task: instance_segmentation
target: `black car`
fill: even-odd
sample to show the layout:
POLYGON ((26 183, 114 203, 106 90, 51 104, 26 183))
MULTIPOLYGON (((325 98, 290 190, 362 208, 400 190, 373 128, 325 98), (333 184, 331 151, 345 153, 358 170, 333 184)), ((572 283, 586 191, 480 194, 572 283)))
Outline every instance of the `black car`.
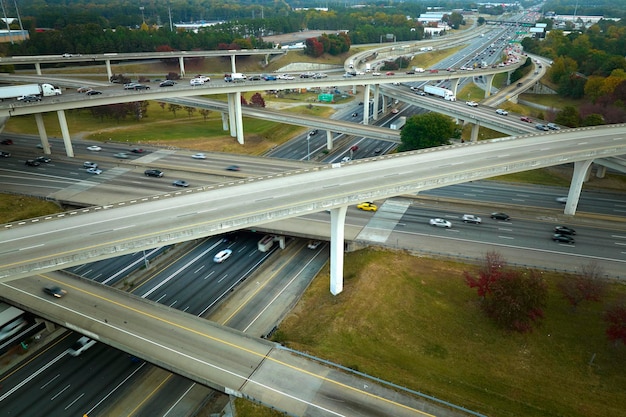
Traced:
POLYGON ((12 155, 8 152, 0 151, 0 157, 4 157, 7 158, 11 156, 12 155))
POLYGON ((144 153, 144 150, 141 148, 134 148, 129 152, 140 154, 140 153, 144 153))
POLYGON ((12 145, 13 143, 14 142, 10 139, 5 139, 1 141, 0 140, 0 144, 5 145, 12 145))
POLYGON ((149 86, 141 84, 135 84, 132 89, 135 90, 149 90, 150 88, 149 86))
POLYGON ((311 136, 316 135, 318 133, 318 129, 314 129, 310 131, 309 131, 308 135, 311 136))
POLYGON ((28 95, 24 97, 23 97, 21 101, 26 102, 41 101, 41 97, 40 96, 32 95, 28 95))
POLYGON ((51 159, 47 157, 41 156, 38 157, 34 159, 36 160, 34 161, 42 163, 47 163, 51 162, 51 159))
POLYGON ((171 80, 165 80, 159 84, 159 87, 166 87, 173 86, 177 83, 175 81, 171 80))
POLYGON ((572 236, 559 233, 552 235, 552 240, 557 242, 564 243, 573 244, 575 241, 573 237, 572 236))
POLYGON ((102 93, 101 91, 97 90, 91 90, 85 93, 85 94, 89 96, 96 95, 101 95, 102 93))
POLYGON ((149 169, 144 172, 144 173, 146 176, 153 177, 163 177, 163 175, 164 175, 162 171, 155 169, 149 169))
POLYGON ((490 217, 493 219, 498 220, 508 221, 510 220, 510 216, 504 213, 500 212, 493 212, 495 213, 491 213, 490 217))
POLYGON ((38 161, 34 160, 27 160, 25 163, 26 166, 38 166, 41 164, 38 161))
POLYGON ((59 287, 57 286, 47 286, 43 288, 44 293, 45 293, 52 296, 56 298, 60 298, 64 296, 67 292, 59 287))
POLYGON ((175 180, 173 183, 174 186, 181 187, 188 187, 189 185, 189 183, 187 181, 183 180, 175 180))
POLYGON ((556 226, 554 229, 555 233, 559 234, 570 235, 576 235, 576 231, 573 229, 569 227, 565 226, 556 226))

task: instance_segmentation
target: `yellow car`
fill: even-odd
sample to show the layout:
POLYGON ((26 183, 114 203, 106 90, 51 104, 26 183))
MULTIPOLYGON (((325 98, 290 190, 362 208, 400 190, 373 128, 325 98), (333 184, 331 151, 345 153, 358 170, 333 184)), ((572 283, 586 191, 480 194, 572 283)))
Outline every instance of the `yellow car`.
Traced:
POLYGON ((375 204, 368 202, 364 202, 357 205, 357 208, 366 211, 377 211, 377 207, 375 204))

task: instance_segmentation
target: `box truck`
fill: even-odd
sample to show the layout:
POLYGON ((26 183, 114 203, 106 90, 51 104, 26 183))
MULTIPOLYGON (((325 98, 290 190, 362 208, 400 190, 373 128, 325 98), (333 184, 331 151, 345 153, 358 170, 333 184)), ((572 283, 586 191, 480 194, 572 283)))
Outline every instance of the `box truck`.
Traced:
POLYGON ((452 101, 456 101, 456 98, 454 94, 451 90, 444 88, 431 85, 426 85, 424 88, 424 92, 428 94, 438 96, 444 98, 445 100, 452 101))
POLYGON ((401 116, 390 124, 390 128, 395 130, 399 130, 404 126, 406 122, 406 118, 405 116, 401 116))
POLYGON ((6 86, 0 87, 0 101, 8 99, 15 99, 17 98, 31 95, 40 97, 45 96, 61 95, 61 90, 53 85, 43 83, 45 84, 29 84, 10 86, 6 86))

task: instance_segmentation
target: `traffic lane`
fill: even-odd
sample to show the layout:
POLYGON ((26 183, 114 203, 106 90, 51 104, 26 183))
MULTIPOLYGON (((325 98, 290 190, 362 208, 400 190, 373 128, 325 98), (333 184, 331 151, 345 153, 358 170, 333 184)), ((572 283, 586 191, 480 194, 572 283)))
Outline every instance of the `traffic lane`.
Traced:
POLYGON ((114 285, 128 275, 146 266, 169 248, 169 246, 146 251, 138 252, 109 259, 81 265, 67 269, 68 271, 84 278, 92 280, 108 285, 114 285))
POLYGON ((88 328, 99 335, 99 339, 106 343, 110 341, 124 350, 158 365, 179 369, 180 374, 207 381, 205 377, 222 386, 240 387, 275 345, 255 338, 247 337, 235 331, 158 304, 135 298, 129 295, 89 281, 71 279, 58 274, 47 274, 1 283, 3 295, 19 303, 37 305, 37 314, 55 321, 71 322, 78 328, 88 328), (56 283, 69 291, 68 295, 60 299, 39 296, 42 287, 51 282, 56 283))
POLYGON ((38 355, 21 366, 16 373, 8 375, 2 382, 3 388, 0 394, 3 415, 41 416, 66 416, 70 414, 81 415, 86 414, 86 410, 91 410, 124 379, 125 375, 137 368, 138 364, 130 361, 128 355, 120 351, 98 343, 77 357, 70 356, 67 350, 81 335, 73 332, 56 342, 51 349, 46 349, 45 355, 38 355))
POLYGON ((170 280, 169 285, 160 289, 169 292, 167 296, 158 297, 159 302, 193 314, 203 316, 223 298, 229 294, 234 288, 244 280, 263 262, 272 254, 273 250, 264 253, 257 250, 255 241, 253 244, 237 244, 229 246, 233 251, 233 256, 222 263, 214 263, 212 258, 193 265, 189 265, 174 282, 170 280))
MULTIPOLYGON (((560 209, 564 206, 555 199, 559 197, 566 197, 569 189, 562 187, 532 187, 527 185, 485 181, 477 181, 424 191, 421 195, 444 197, 468 200, 477 200, 483 202, 493 202, 495 207, 499 203, 560 209)), ((590 212, 619 215, 624 215, 626 211, 626 194, 611 191, 593 190, 582 190, 577 210, 590 212)))
POLYGON ((467 242, 476 241, 482 243, 498 245, 513 245, 529 249, 549 251, 559 251, 564 253, 617 260, 623 260, 623 254, 626 244, 626 233, 622 233, 609 229, 599 229, 530 218, 513 218, 509 221, 494 220, 489 217, 489 213, 483 213, 479 211, 472 213, 481 217, 482 224, 463 223, 462 217, 465 213, 444 211, 430 208, 426 209, 410 207, 396 227, 397 231, 414 233, 462 240, 467 242), (575 229, 577 233, 574 237, 576 243, 572 244, 555 242, 551 238, 555 233, 554 228, 556 225, 569 226, 575 229), (431 218, 441 218, 451 222, 452 228, 436 227, 429 224, 431 218))
POLYGON ((234 328, 258 337, 262 337, 270 333, 290 310, 320 270, 329 261, 329 242, 323 242, 315 249, 307 249, 308 241, 300 239, 291 244, 292 250, 287 250, 282 259, 273 265, 273 269, 264 272, 263 276, 256 278, 254 283, 246 285, 238 296, 242 301, 233 312, 229 310, 225 318, 222 314, 217 321, 221 324, 234 328))

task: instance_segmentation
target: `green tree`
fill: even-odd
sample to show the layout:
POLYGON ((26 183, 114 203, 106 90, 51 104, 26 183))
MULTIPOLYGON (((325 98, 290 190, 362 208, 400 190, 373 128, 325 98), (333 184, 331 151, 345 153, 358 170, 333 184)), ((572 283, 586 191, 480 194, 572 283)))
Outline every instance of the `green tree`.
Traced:
POLYGON ((555 123, 567 126, 572 128, 580 126, 580 117, 578 111, 575 107, 571 106, 565 106, 556 116, 555 123))
POLYGON ((596 126, 603 125, 604 123, 604 117, 600 114, 594 113, 586 116, 582 121, 582 126, 596 126))
POLYGON ((172 112, 174 115, 175 118, 176 116, 176 112, 182 109, 182 106, 175 104, 171 103, 169 104, 168 105, 168 110, 172 112))
POLYGON ((451 138, 458 138, 460 135, 460 131, 456 123, 450 117, 437 113, 432 112, 428 113, 409 117, 401 133, 401 144, 398 151, 405 151, 428 148, 448 144, 451 138))

